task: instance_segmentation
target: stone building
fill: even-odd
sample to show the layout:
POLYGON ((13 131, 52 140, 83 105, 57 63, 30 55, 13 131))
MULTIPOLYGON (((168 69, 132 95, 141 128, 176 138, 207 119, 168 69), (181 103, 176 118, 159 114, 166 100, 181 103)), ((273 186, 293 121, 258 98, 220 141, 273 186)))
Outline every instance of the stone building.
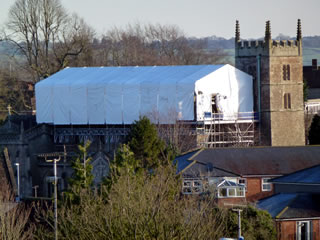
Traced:
MULTIPOLYGON (((226 148, 202 149, 182 155, 175 159, 177 166, 177 172, 182 176, 182 192, 185 194, 192 194, 215 193, 217 203, 222 205, 229 204, 237 204, 252 203, 269 196, 273 195, 275 188, 269 181, 271 179, 302 170, 302 169, 315 166, 320 164, 320 146, 291 146, 289 147, 263 147, 241 148, 226 148)), ((294 191, 298 192, 297 187, 294 191)))
POLYGON ((266 22, 265 37, 263 41, 241 41, 239 25, 237 20, 236 25, 235 50, 235 64, 237 68, 252 75, 254 79, 254 107, 255 111, 259 112, 260 122, 260 140, 261 145, 276 146, 296 146, 305 144, 304 110, 303 101, 303 80, 302 71, 303 67, 302 56, 302 44, 301 23, 298 19, 297 36, 295 41, 276 41, 271 39, 271 30, 270 21, 266 22))
POLYGON ((320 177, 319 173, 320 169, 320 165, 317 165, 310 168, 306 168, 302 170, 294 172, 290 174, 273 179, 270 181, 274 186, 275 194, 258 202, 257 206, 262 209, 268 211, 272 217, 274 219, 277 231, 277 239, 281 240, 292 239, 307 239, 320 240, 320 208, 319 204, 320 198, 320 177))
POLYGON ((23 198, 33 196, 50 197, 53 192, 52 178, 54 174, 53 171, 53 164, 44 160, 40 155, 47 153, 58 153, 62 155, 61 159, 57 164, 58 190, 66 189, 68 180, 72 174, 71 162, 77 155, 77 145, 83 140, 92 140, 88 155, 92 157, 93 173, 95 176, 94 183, 101 182, 101 179, 107 175, 110 156, 101 142, 99 136, 92 135, 88 139, 89 131, 97 132, 97 129, 89 130, 91 129, 74 128, 70 130, 76 133, 72 136, 68 136, 68 141, 62 143, 56 140, 60 137, 56 135, 57 127, 45 124, 37 124, 34 115, 9 115, 5 122, 0 128, 0 140, 1 152, 5 146, 8 150, 9 158, 12 166, 13 178, 17 180, 17 169, 16 164, 18 163, 20 167, 19 171, 20 185, 20 196, 23 198))

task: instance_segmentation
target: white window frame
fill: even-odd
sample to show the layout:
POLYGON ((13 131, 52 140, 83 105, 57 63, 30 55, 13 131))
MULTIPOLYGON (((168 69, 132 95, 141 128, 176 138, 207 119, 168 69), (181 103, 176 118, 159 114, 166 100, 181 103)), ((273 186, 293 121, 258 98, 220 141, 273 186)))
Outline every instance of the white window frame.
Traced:
POLYGON ((187 179, 182 181, 182 193, 185 194, 199 194, 203 192, 203 187, 202 180, 200 179, 187 179), (184 191, 187 190, 188 188, 188 191, 184 191))
POLYGON ((237 197, 245 197, 246 195, 246 188, 241 188, 237 188, 236 191, 239 190, 237 191, 241 192, 241 189, 242 189, 243 195, 238 195, 236 192, 237 197))
POLYGON ((312 235, 312 221, 297 221, 296 224, 297 224, 296 227, 296 231, 297 235, 296 236, 296 240, 302 240, 301 237, 301 224, 307 224, 307 236, 306 240, 311 240, 312 238, 311 233, 312 235))
POLYGON ((223 188, 218 188, 217 191, 217 197, 220 198, 240 198, 245 197, 245 187, 240 187, 242 188, 237 187, 221 187, 223 188), (226 191, 226 196, 224 196, 220 195, 220 191, 223 189, 227 190, 226 191), (240 192, 240 189, 242 189, 243 195, 244 196, 237 195, 237 192, 240 192), (231 189, 234 190, 235 195, 231 195, 229 194, 231 189))
POLYGON ((268 180, 267 181, 271 179, 272 178, 262 178, 261 181, 261 190, 264 192, 268 192, 272 191, 272 183, 266 182, 264 182, 264 180, 268 180), (264 186, 270 186, 270 189, 265 189, 264 186))
POLYGON ((238 180, 238 184, 239 184, 243 185, 247 190, 247 179, 245 178, 239 178, 238 180), (243 182, 245 183, 240 183, 241 180, 245 181, 243 182))

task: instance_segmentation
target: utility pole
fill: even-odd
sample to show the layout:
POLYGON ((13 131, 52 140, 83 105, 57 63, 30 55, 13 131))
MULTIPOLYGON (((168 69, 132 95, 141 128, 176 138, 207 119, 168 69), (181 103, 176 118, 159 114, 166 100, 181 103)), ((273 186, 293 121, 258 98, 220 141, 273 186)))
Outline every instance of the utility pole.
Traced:
POLYGON ((19 163, 15 163, 15 164, 17 167, 17 197, 16 199, 18 203, 20 200, 20 172, 19 163))
POLYGON ((41 157, 45 157, 45 161, 48 162, 53 162, 54 174, 54 213, 54 224, 55 240, 58 240, 58 217, 57 210, 58 212, 57 205, 57 200, 58 202, 57 195, 57 186, 58 182, 57 175, 57 162, 59 162, 61 158, 62 155, 63 157, 63 153, 51 153, 47 154, 43 154, 37 155, 41 157), (53 159, 46 159, 49 157, 53 157, 53 159))
POLYGON ((39 186, 40 185, 35 185, 34 187, 33 185, 34 193, 34 197, 37 198, 37 190, 39 186))
POLYGON ((242 210, 240 209, 232 209, 232 211, 234 211, 238 213, 238 239, 242 239, 241 234, 241 214, 242 210))
POLYGON ((58 184, 57 177, 57 165, 56 167, 58 160, 59 162, 61 157, 57 158, 52 159, 54 160, 45 160, 48 162, 53 162, 54 172, 54 224, 55 236, 55 240, 58 240, 58 232, 57 225, 58 221, 57 208, 57 182, 58 184))

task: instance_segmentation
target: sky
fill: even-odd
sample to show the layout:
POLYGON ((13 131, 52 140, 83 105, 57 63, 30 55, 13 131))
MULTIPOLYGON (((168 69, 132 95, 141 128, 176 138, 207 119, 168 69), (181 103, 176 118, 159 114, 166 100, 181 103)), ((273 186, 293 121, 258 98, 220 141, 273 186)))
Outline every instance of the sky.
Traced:
MULTIPOLYGON (((241 38, 247 39, 263 37, 265 28, 265 22, 270 19, 271 25, 272 36, 275 37, 281 33, 292 37, 296 36, 297 20, 300 17, 302 24, 302 32, 304 36, 309 36, 320 35, 320 30, 319 26, 320 20, 320 0, 218 0, 107 0, 61 0, 62 4, 70 14, 74 12, 85 19, 88 24, 95 29, 97 34, 100 35, 115 27, 124 27, 129 24, 139 23, 142 24, 164 24, 177 25, 189 37, 205 37, 215 35, 221 37, 230 38, 234 36, 235 21, 239 19, 241 38)), ((1 0, 0 15, 0 25, 5 24, 10 6, 16 1, 14 0, 1 0)))

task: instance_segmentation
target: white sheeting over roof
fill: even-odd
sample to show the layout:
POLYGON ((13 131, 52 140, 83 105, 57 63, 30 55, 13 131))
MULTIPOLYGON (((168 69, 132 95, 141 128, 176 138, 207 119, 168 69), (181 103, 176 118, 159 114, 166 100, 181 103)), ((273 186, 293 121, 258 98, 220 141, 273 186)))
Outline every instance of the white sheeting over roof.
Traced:
POLYGON ((196 95, 197 120, 202 120, 205 112, 211 112, 211 94, 217 94, 220 98, 219 105, 220 109, 226 116, 239 112, 252 112, 253 108, 252 85, 252 77, 241 71, 229 65, 199 65, 195 66, 166 66, 124 67, 99 67, 67 68, 37 83, 35 89, 36 93, 37 123, 67 124, 131 124, 134 120, 138 120, 140 115, 149 115, 163 123, 173 122, 177 118, 183 120, 194 120, 194 96, 196 95))

